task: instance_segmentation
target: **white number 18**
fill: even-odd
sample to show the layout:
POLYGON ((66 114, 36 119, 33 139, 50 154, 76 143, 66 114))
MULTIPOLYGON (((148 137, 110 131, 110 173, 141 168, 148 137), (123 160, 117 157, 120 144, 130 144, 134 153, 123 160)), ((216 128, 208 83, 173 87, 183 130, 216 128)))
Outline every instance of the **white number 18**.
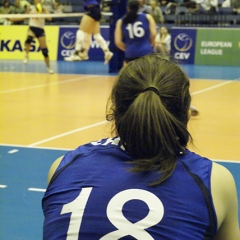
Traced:
MULTIPOLYGON (((130 189, 117 193, 109 202, 107 208, 107 214, 108 218, 113 225, 118 229, 107 234, 99 239, 101 240, 118 239, 128 235, 130 235, 137 239, 154 240, 150 234, 144 230, 159 223, 162 219, 164 214, 164 208, 162 203, 159 198, 152 193, 145 190, 137 189, 130 189), (133 223, 129 221, 124 216, 122 211, 124 204, 131 200, 140 200, 146 203, 149 209, 149 211, 146 217, 137 222, 133 223)), ((87 202, 92 190, 91 186, 90 188, 83 188, 80 193, 76 199, 69 203, 64 205, 62 209, 61 214, 69 213, 72 212, 66 240, 78 240, 78 237, 82 220, 83 215, 87 202)))

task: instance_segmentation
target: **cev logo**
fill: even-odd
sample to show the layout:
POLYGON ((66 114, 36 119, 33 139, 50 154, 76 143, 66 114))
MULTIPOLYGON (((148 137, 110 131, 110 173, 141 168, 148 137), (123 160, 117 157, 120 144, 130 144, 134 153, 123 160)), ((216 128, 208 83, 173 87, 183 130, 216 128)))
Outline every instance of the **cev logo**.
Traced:
POLYGON ((181 33, 177 35, 174 40, 174 45, 175 49, 176 49, 181 52, 185 52, 189 50, 192 46, 193 42, 191 38, 186 34, 185 33, 181 33))
POLYGON ((73 32, 69 31, 67 32, 65 32, 61 37, 60 42, 63 48, 64 47, 66 49, 73 49, 75 46, 75 34, 73 32))

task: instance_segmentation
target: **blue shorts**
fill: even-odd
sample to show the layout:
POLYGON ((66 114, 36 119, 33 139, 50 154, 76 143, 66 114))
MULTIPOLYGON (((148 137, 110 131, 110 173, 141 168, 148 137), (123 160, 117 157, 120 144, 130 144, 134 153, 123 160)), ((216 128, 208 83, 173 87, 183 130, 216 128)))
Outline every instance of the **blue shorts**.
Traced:
POLYGON ((92 18, 96 21, 100 21, 101 17, 101 10, 99 5, 95 5, 90 7, 85 7, 86 11, 86 15, 90 16, 92 18))

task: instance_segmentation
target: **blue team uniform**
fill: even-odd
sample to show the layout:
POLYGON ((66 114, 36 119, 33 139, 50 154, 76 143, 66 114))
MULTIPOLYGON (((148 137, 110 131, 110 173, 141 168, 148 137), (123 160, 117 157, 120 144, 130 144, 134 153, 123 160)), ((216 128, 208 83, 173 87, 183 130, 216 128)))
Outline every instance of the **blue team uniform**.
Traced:
POLYGON ((118 138, 110 138, 84 145, 66 154, 52 178, 42 201, 42 205, 45 218, 43 233, 43 239, 48 240, 65 240, 68 232, 69 239, 96 240, 115 239, 162 240, 189 240, 212 239, 217 230, 217 222, 210 189, 210 182, 212 163, 211 161, 187 150, 185 155, 179 158, 175 169, 171 177, 161 184, 155 187, 150 187, 148 183, 155 181, 159 176, 157 172, 136 173, 130 172, 132 158, 126 153, 118 138))
POLYGON ((100 4, 102 0, 85 0, 83 1, 84 7, 85 11, 86 9, 86 14, 92 18, 96 21, 100 21, 102 15, 101 14, 100 4))
POLYGON ((84 6, 89 5, 100 5, 100 4, 102 0, 83 0, 83 2, 84 6))
POLYGON ((137 18, 134 23, 128 24, 122 24, 123 40, 123 41, 126 45, 125 57, 129 59, 135 59, 144 56, 153 52, 153 48, 150 43, 150 37, 149 22, 144 13, 139 13, 137 18))

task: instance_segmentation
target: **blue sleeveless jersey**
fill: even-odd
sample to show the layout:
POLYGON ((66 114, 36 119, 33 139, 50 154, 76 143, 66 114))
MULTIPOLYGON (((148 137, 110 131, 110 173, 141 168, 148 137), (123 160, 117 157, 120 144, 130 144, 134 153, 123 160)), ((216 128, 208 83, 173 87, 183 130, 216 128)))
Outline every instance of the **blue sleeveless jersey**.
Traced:
POLYGON ((139 13, 137 18, 134 23, 124 24, 122 24, 123 41, 126 45, 125 57, 128 58, 132 59, 147 55, 153 52, 153 48, 150 43, 150 37, 149 22, 147 18, 146 19, 146 14, 140 13, 139 13))
POLYGON ((119 138, 109 138, 84 145, 66 154, 55 173, 46 191, 42 201, 44 215, 43 240, 72 240, 76 239, 87 240, 110 240, 123 239, 154 240, 193 240, 212 239, 217 230, 217 222, 210 189, 210 181, 212 162, 207 159, 187 150, 185 155, 179 158, 173 174, 161 184, 152 188, 148 185, 160 177, 157 172, 134 173, 130 171, 132 158, 126 153, 120 143, 119 138))

